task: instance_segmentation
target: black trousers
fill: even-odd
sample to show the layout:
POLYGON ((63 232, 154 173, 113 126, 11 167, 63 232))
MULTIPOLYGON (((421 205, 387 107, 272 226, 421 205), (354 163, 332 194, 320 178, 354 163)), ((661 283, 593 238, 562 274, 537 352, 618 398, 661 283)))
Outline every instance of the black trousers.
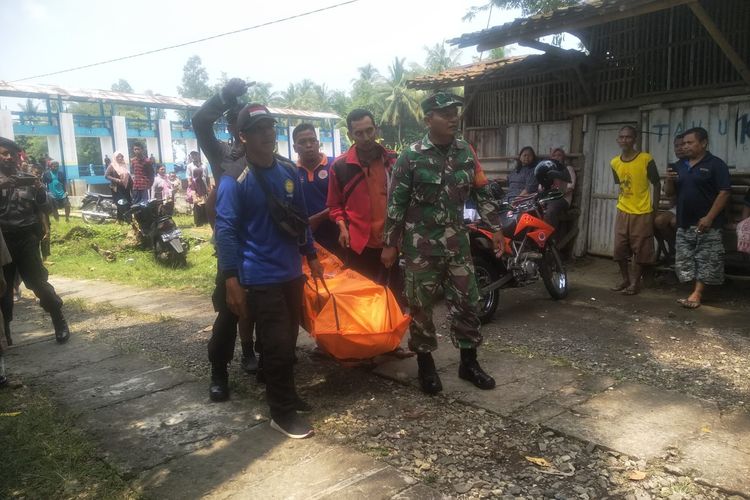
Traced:
POLYGON ((3 265, 3 271, 6 282, 9 284, 0 304, 4 320, 7 325, 12 320, 13 308, 13 289, 10 285, 15 282, 16 270, 26 286, 39 298, 41 307, 52 315, 60 315, 63 303, 48 280, 48 273, 42 262, 40 251, 40 241, 36 229, 32 226, 22 230, 2 232, 12 260, 11 264, 3 265))
MULTIPOLYGON (((224 366, 231 362, 234 356, 234 351, 238 329, 239 318, 231 312, 226 303, 226 283, 218 269, 215 281, 215 287, 212 297, 213 309, 218 313, 212 328, 212 334, 208 344, 208 353, 209 363, 224 366)), ((256 338, 255 350, 260 352, 260 341, 256 338)), ((251 318, 249 328, 252 336, 253 322, 251 318)))
POLYGON ((215 281, 216 285, 212 297, 212 302, 217 315, 213 325, 211 337, 208 344, 208 356, 210 363, 225 366, 233 359, 236 339, 237 335, 238 317, 231 312, 226 303, 226 288, 225 281, 220 272, 218 270, 215 281))
POLYGON ((367 278, 378 284, 386 286, 391 290, 402 308, 406 307, 407 303, 404 293, 404 282, 402 273, 397 263, 389 269, 385 268, 381 261, 382 248, 377 248, 365 247, 361 255, 348 248, 344 260, 345 266, 361 274, 367 278))
POLYGON ((257 338, 261 344, 262 367, 266 381, 266 396, 272 418, 276 418, 294 411, 297 396, 294 379, 294 368, 295 350, 299 329, 302 305, 304 277, 279 284, 253 286, 247 287, 250 313, 255 320, 257 338))

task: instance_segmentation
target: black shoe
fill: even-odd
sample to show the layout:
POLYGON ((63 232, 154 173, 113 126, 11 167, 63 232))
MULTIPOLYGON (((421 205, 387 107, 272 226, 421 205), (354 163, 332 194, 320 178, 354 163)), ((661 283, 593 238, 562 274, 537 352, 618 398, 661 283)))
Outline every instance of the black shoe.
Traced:
POLYGON ((68 325, 66 321, 61 312, 52 315, 52 320, 55 331, 55 338, 58 343, 65 343, 69 339, 70 335, 68 325))
POLYGON ((243 356, 241 360, 241 367, 244 372, 248 374, 254 374, 258 373, 258 361, 256 357, 253 352, 253 354, 247 356, 243 356))
POLYGON ((6 376, 4 375, 0 375, 0 387, 2 387, 8 384, 8 380, 6 376))
POLYGON ((312 426, 303 418, 294 411, 279 417, 273 418, 270 423, 271 428, 280 432, 290 438, 295 439, 303 439, 312 436, 314 432, 312 426))
POLYGON ((461 349, 461 361, 458 372, 459 378, 472 382, 477 387, 483 390, 487 390, 494 389, 496 385, 495 380, 482 369, 476 358, 476 349, 461 349))
POLYGON ((436 369, 431 353, 417 353, 418 371, 418 377, 422 391, 430 395, 434 395, 442 391, 442 384, 436 369))
POLYGON ((212 367, 211 382, 209 389, 209 395, 211 400, 215 402, 220 402, 228 400, 230 394, 228 384, 228 373, 225 367, 212 367))
POLYGON ((294 407, 295 411, 299 413, 304 414, 311 413, 313 409, 309 404, 298 396, 295 402, 294 407))

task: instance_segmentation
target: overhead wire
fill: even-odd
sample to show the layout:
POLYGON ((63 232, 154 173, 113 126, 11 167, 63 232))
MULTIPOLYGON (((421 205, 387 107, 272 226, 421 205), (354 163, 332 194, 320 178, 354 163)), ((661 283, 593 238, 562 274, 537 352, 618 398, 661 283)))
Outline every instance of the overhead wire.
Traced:
POLYGON ((347 0, 338 3, 316 9, 277 19, 252 26, 218 34, 190 41, 120 57, 56 71, 22 78, 10 81, 12 83, 24 81, 71 72, 130 59, 165 51, 220 38, 273 25, 319 13, 341 7, 361 1, 362 0, 347 0))

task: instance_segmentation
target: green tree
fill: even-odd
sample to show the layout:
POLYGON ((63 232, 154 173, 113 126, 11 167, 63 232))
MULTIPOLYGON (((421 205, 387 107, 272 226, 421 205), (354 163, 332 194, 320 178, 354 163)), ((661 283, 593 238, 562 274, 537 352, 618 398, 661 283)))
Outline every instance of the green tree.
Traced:
POLYGON ((402 143, 402 133, 405 123, 418 123, 422 116, 420 105, 420 98, 418 92, 406 87, 406 81, 410 76, 405 67, 405 58, 396 57, 389 68, 389 77, 381 95, 385 98, 385 106, 381 118, 381 125, 389 125, 396 128, 398 145, 402 143))
POLYGON ((130 84, 124 79, 120 78, 116 83, 112 84, 111 89, 113 91, 129 93, 134 93, 134 90, 130 84))
POLYGON ((423 46, 427 54, 424 65, 426 72, 430 74, 434 74, 439 73, 447 69, 458 66, 461 54, 460 50, 453 48, 448 49, 444 43, 436 43, 432 46, 423 46))
POLYGON ((471 7, 465 15, 463 19, 468 21, 474 19, 480 12, 484 12, 490 10, 494 7, 505 10, 514 9, 520 9, 523 16, 528 16, 540 13, 547 13, 560 8, 581 3, 581 0, 492 0, 482 5, 471 7))
POLYGON ((370 110, 376 118, 381 115, 384 108, 381 96, 385 83, 379 71, 372 64, 368 64, 358 68, 359 76, 352 81, 352 88, 350 93, 351 99, 351 109, 358 108, 364 108, 370 110))
POLYGON ((24 104, 18 104, 18 108, 23 114, 20 120, 22 124, 26 124, 31 125, 39 121, 35 115, 39 112, 39 103, 30 98, 27 98, 24 104))
POLYGON ((36 162, 40 162, 44 155, 48 154, 48 147, 47 138, 43 136, 16 136, 15 140, 22 149, 24 151, 36 162))
POLYGON ((183 68, 182 86, 178 86, 178 92, 180 96, 185 97, 199 99, 206 99, 211 96, 212 90, 208 83, 209 77, 206 69, 203 67, 201 58, 195 54, 189 58, 183 68))
POLYGON ((262 82, 258 81, 254 85, 250 86, 246 95, 247 102, 256 102, 268 105, 270 106, 278 104, 280 97, 278 92, 272 90, 272 84, 268 82, 262 82))
MULTIPOLYGON (((583 0, 492 0, 482 5, 471 7, 465 15, 463 19, 466 21, 474 19, 480 12, 489 11, 491 16, 493 7, 504 9, 520 9, 523 16, 528 16, 541 13, 547 13, 563 7, 579 4, 583 0)), ((551 43, 555 46, 561 46, 564 37, 561 33, 553 36, 551 43)))

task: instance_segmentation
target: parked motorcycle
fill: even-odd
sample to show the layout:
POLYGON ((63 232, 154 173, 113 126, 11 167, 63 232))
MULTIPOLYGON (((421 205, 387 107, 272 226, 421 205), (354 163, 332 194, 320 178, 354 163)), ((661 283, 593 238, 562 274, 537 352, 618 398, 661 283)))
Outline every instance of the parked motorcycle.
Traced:
POLYGON ((152 201, 132 205, 128 211, 127 216, 132 216, 132 223, 136 232, 137 238, 142 247, 153 250, 155 259, 160 262, 177 266, 185 266, 187 262, 188 242, 182 238, 182 233, 170 215, 162 213, 162 200, 150 200, 152 201))
POLYGON ((544 221, 544 203, 562 198, 564 194, 556 190, 551 190, 515 198, 512 203, 503 203, 500 210, 503 233, 505 237, 505 248, 502 256, 497 256, 494 251, 492 241, 492 231, 481 223, 468 223, 472 255, 477 283, 480 293, 480 320, 484 323, 491 321, 499 304, 499 293, 501 288, 525 286, 537 282, 540 276, 546 289, 554 299, 563 299, 568 293, 567 274, 559 251, 552 236, 556 230, 544 221))
POLYGON ((108 220, 117 220, 117 205, 113 200, 113 196, 97 193, 87 192, 82 201, 81 213, 83 221, 89 224, 93 223, 98 224, 104 223, 108 220))

